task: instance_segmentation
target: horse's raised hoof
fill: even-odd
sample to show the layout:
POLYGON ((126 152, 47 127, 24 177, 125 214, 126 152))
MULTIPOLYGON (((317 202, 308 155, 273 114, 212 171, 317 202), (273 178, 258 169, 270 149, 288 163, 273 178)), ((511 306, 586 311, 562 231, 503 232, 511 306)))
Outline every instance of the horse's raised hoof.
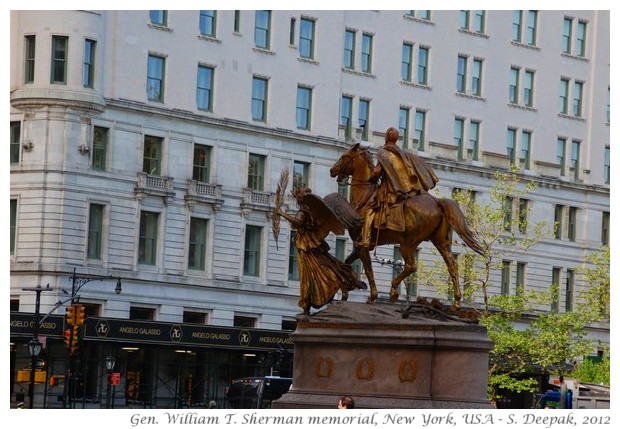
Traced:
POLYGON ((376 297, 373 298, 372 296, 368 298, 366 302, 368 304, 374 304, 376 300, 376 297))
POLYGON ((399 296, 398 292, 394 291, 391 291, 389 296, 390 302, 395 302, 397 301, 399 296))

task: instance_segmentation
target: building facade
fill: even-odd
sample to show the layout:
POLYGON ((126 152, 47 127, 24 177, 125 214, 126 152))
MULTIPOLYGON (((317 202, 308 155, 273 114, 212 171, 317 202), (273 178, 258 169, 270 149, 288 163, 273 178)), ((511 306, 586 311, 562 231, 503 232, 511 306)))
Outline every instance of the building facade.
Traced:
MULTIPOLYGON (((575 274, 587 254, 608 243, 610 215, 610 11, 159 11, 11 11, 10 186, 11 233, 10 238, 11 353, 12 375, 28 362, 29 321, 36 309, 33 287, 50 285, 40 296, 40 315, 50 314, 43 329, 46 382, 36 387, 38 406, 99 406, 106 389, 105 356, 115 355, 122 380, 112 397, 117 406, 136 404, 153 407, 198 406, 212 399, 223 401, 225 385, 234 377, 289 370, 292 347, 286 333, 294 329, 299 286, 295 253, 288 224, 275 239, 270 228, 273 197, 281 171, 290 170, 293 186, 307 185, 319 196, 340 190, 328 171, 352 141, 379 148, 389 126, 399 127, 402 145, 415 151, 432 165, 440 179, 437 191, 448 195, 454 188, 471 189, 484 196, 493 187, 492 172, 518 165, 520 175, 539 184, 530 202, 532 221, 559 222, 559 233, 509 263, 507 269, 493 274, 494 293, 515 293, 517 278, 527 288, 546 290, 551 283, 561 284, 559 311, 570 311, 582 283, 575 274), (63 318, 68 289, 87 309, 86 331, 73 366, 67 365, 63 318), (122 294, 113 292, 117 278, 122 280, 122 294), (49 380, 55 375, 64 382, 52 386, 49 380)), ((374 264, 381 296, 387 296, 393 268, 374 264)), ((339 258, 353 249, 350 238, 330 236, 327 241, 339 258)), ((24 384, 12 379, 12 399, 24 394, 24 384)), ((608 343, 610 328, 603 326, 592 333, 608 343)), ((394 248, 379 248, 378 258, 395 258, 394 248)), ((420 286, 416 294, 435 297, 437 292, 420 286)), ((366 294, 356 290, 348 299, 363 301, 366 294)), ((433 260, 426 245, 419 257, 433 260)))

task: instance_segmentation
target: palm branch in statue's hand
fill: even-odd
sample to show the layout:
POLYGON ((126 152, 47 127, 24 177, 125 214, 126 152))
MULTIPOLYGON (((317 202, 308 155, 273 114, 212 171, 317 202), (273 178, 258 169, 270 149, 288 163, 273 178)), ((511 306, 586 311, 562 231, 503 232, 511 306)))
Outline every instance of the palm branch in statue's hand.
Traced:
POLYGON ((275 194, 274 202, 275 206, 273 211, 272 220, 272 230, 277 249, 279 250, 278 243, 278 239, 280 231, 280 217, 284 214, 282 210, 285 195, 289 180, 289 173, 288 169, 284 169, 281 173, 277 186, 275 194))

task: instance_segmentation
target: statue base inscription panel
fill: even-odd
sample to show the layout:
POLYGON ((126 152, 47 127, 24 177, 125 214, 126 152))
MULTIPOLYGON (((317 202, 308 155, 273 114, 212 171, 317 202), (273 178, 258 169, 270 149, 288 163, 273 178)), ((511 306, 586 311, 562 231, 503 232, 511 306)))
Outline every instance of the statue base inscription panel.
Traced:
POLYGON ((408 305, 383 303, 369 304, 340 301, 336 301, 313 315, 298 315, 297 329, 292 335, 294 346, 293 382, 288 393, 272 404, 273 408, 336 408, 340 397, 346 395, 353 396, 357 408, 491 408, 487 395, 488 354, 492 346, 484 328, 476 323, 438 311, 412 311, 408 305))

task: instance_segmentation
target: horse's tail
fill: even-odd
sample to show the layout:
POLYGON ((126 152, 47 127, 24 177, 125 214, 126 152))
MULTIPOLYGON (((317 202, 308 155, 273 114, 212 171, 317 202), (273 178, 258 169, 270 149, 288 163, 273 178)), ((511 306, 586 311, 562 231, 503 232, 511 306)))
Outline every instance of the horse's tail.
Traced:
POLYGON ((484 250, 482 246, 479 242, 474 231, 471 230, 467 224, 466 219, 458 204, 453 200, 445 198, 437 199, 437 201, 446 216, 449 223, 452 227, 463 240, 467 246, 480 255, 484 256, 484 250))

